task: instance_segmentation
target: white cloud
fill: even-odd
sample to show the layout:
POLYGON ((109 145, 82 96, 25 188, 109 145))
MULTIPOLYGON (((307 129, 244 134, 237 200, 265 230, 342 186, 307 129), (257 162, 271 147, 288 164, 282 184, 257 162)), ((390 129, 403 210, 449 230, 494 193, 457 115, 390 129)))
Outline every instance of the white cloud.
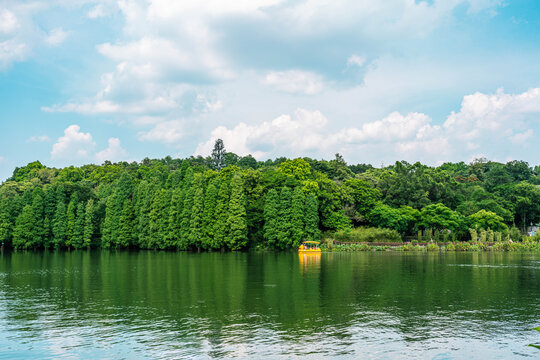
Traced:
POLYGON ((353 66, 362 67, 366 62, 366 58, 362 56, 355 55, 351 55, 347 60, 347 65, 348 67, 353 66))
POLYGON ((77 125, 71 125, 64 130, 64 136, 59 137, 57 141, 52 147, 51 156, 54 159, 61 159, 74 160, 87 158, 94 147, 95 143, 90 133, 84 133, 80 131, 80 127, 77 125))
POLYGON ((255 125, 241 123, 231 128, 221 126, 214 129, 208 140, 199 144, 195 154, 208 155, 216 139, 221 137, 229 150, 244 155, 249 153, 259 158, 281 155, 296 156, 327 156, 337 152, 354 155, 359 153, 370 154, 375 158, 406 159, 419 160, 435 163, 465 158, 474 153, 491 152, 495 149, 508 153, 516 148, 509 143, 526 145, 533 137, 534 133, 533 127, 540 122, 540 89, 532 89, 520 94, 505 94, 501 89, 495 94, 476 93, 464 97, 461 109, 458 113, 452 112, 446 119, 443 125, 438 125, 426 114, 413 112, 405 115, 398 112, 394 112, 379 120, 359 124, 354 127, 331 131, 329 122, 321 112, 298 109, 293 116, 285 114, 278 117, 273 120, 255 125))
POLYGON ((48 45, 53 46, 57 46, 63 43, 66 39, 68 35, 69 34, 60 28, 55 28, 50 31, 45 39, 45 41, 48 45))
POLYGON ((119 139, 112 137, 114 138, 109 138, 108 143, 108 147, 105 149, 99 152, 95 155, 96 159, 100 164, 107 160, 114 162, 122 160, 126 158, 128 154, 126 150, 121 147, 121 143, 119 139))
POLYGON ((0 43, 0 69, 6 68, 15 62, 24 60, 28 54, 29 50, 27 46, 14 40, 8 40, 0 43))
POLYGON ((314 73, 296 70, 289 70, 291 71, 277 72, 269 72, 264 79, 263 83, 284 92, 311 95, 321 92, 324 89, 322 77, 314 73))
POLYGON ((534 133, 532 129, 529 129, 521 133, 517 133, 511 136, 510 139, 513 143, 520 145, 525 145, 529 139, 533 136, 533 132, 534 133))
POLYGON ((161 122, 156 125, 150 130, 146 132, 140 132, 138 135, 139 140, 144 141, 154 141, 168 143, 174 143, 180 140, 184 136, 183 129, 183 124, 178 120, 173 120, 171 121, 161 122))
POLYGON ((27 138, 27 142, 49 142, 50 140, 50 138, 46 135, 40 135, 38 136, 31 136, 28 140, 27 138))
POLYGON ((533 119, 540 120, 540 88, 534 88, 520 94, 506 94, 501 88, 494 94, 485 94, 478 92, 474 94, 465 96, 461 105, 461 109, 458 113, 452 112, 444 123, 445 130, 470 141, 489 136, 500 136, 509 137, 513 133, 512 129, 518 130, 526 130, 528 120, 533 119))
POLYGON ((239 124, 232 129, 221 126, 213 130, 209 140, 199 144, 195 152, 196 155, 206 155, 210 153, 216 139, 221 138, 227 145, 227 149, 240 155, 251 154, 258 158, 280 151, 289 151, 295 154, 313 151, 323 144, 324 137, 323 130, 328 120, 318 111, 311 111, 303 109, 297 109, 293 117, 287 114, 282 115, 271 121, 256 125, 239 124))
POLYGON ((357 143, 391 141, 408 139, 416 135, 420 130, 425 131, 427 130, 426 126, 432 121, 427 115, 420 113, 412 113, 405 116, 397 112, 394 112, 381 120, 376 121, 363 124, 358 128, 353 128, 345 129, 332 136, 335 142, 357 143))
POLYGON ((104 17, 107 15, 107 10, 104 5, 105 4, 98 4, 89 10, 87 14, 88 18, 93 19, 104 17))
POLYGON ((8 34, 11 33, 19 27, 19 23, 14 13, 6 9, 0 9, 0 33, 8 34))

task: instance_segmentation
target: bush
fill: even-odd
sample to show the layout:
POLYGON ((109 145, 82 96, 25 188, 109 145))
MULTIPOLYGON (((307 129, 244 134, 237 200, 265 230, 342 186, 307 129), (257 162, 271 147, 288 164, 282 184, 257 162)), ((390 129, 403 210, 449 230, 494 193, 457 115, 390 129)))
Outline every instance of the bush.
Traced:
POLYGON ((429 251, 439 251, 439 246, 437 244, 431 243, 432 244, 428 244, 426 248, 428 252, 429 251))
POLYGON ((471 249, 471 244, 467 242, 457 242, 455 245, 455 250, 458 251, 470 251, 471 249))
POLYGON ((511 240, 514 241, 520 241, 521 239, 521 233, 518 228, 514 226, 514 227, 511 228, 509 235, 511 240))
POLYGON ((455 245, 453 243, 449 243, 445 246, 445 250, 448 251, 455 251, 456 249, 455 250, 455 245))
POLYGON ((471 237, 471 241, 473 241, 473 242, 478 240, 478 234, 476 229, 470 228, 469 227, 469 232, 471 237))
POLYGON ((334 233, 333 237, 335 241, 348 242, 402 242, 402 239, 399 233, 395 230, 390 229, 368 228, 357 228, 353 229, 341 230, 334 233))

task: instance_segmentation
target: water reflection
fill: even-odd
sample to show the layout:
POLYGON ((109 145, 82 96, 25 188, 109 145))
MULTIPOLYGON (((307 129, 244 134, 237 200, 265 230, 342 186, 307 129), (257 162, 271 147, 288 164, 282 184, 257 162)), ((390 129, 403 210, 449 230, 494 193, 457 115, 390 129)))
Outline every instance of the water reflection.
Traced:
POLYGON ((320 272, 321 253, 305 253, 299 252, 298 254, 300 267, 304 273, 312 272, 316 273, 320 272))
POLYGON ((540 260, 536 255, 499 253, 439 254, 364 253, 359 254, 231 253, 191 254, 155 252, 94 252, 23 253, 4 253, 0 258, 0 349, 0 358, 51 357, 172 358, 228 357, 315 358, 326 357, 349 358, 368 357, 385 358, 408 357, 474 358, 539 356, 538 350, 524 345, 538 342, 536 334, 528 329, 539 325, 540 260))

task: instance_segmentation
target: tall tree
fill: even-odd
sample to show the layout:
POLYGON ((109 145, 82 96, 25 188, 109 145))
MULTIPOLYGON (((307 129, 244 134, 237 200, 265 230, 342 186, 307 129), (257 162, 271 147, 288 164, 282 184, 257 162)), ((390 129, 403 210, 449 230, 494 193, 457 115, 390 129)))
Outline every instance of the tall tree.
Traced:
POLYGON ((34 215, 35 221, 34 225, 35 229, 34 234, 34 238, 32 242, 32 247, 42 247, 43 245, 44 239, 47 234, 48 230, 46 226, 49 226, 45 222, 45 214, 44 193, 41 187, 36 187, 33 192, 32 206, 32 210, 34 215))
POLYGON ((270 189, 266 196, 265 202, 264 213, 264 238, 268 247, 276 247, 278 241, 279 233, 279 224, 280 224, 278 215, 279 209, 279 195, 275 189, 270 189))
POLYGON ((69 247, 73 246, 73 238, 75 234, 76 219, 77 213, 76 215, 78 204, 78 197, 77 193, 73 193, 69 202, 67 210, 67 238, 66 245, 69 247))
POLYGON ((71 240, 71 245, 76 249, 81 249, 83 245, 84 234, 85 220, 85 205, 82 201, 77 204, 76 217, 71 240))
POLYGON ((228 247, 233 250, 238 250, 244 248, 247 244, 247 232, 246 209, 245 207, 246 199, 243 186, 243 181, 240 175, 235 175, 231 181, 231 194, 229 202, 228 213, 229 214, 227 222, 228 226, 227 243, 228 247))
POLYGON ((53 223, 54 245, 57 248, 62 247, 66 245, 67 237, 67 213, 65 201, 65 195, 63 187, 59 186, 56 194, 57 204, 53 223))
POLYGON ((204 208, 202 218, 202 233, 201 244, 204 249, 210 249, 213 247, 214 229, 213 225, 214 223, 214 213, 217 203, 218 191, 217 186, 217 179, 213 179, 207 187, 204 198, 204 208))
POLYGON ((291 225, 292 247, 298 247, 304 239, 305 235, 305 196, 301 188, 298 185, 294 190, 292 195, 291 214, 291 225))
POLYGON ((134 212, 131 199, 125 199, 119 219, 119 227, 118 236, 115 242, 116 248, 124 248, 129 246, 134 243, 134 212))
POLYGON ((17 218, 15 227, 13 233, 13 246, 18 249, 27 248, 33 248, 35 244, 34 240, 36 236, 35 216, 31 205, 26 205, 21 213, 17 218))
POLYGON ((214 218, 215 220, 213 228, 214 235, 213 248, 216 249, 223 249, 226 245, 226 238, 228 234, 228 222, 229 190, 229 185, 226 180, 222 180, 220 186, 218 194, 217 203, 214 214, 214 218))
POLYGON ((85 218, 83 238, 83 247, 91 247, 92 243, 95 232, 95 218, 94 211, 95 213, 94 204, 94 200, 90 199, 86 204, 85 213, 85 218))
POLYGON ((305 234, 307 239, 313 241, 319 241, 321 237, 321 233, 319 227, 319 221, 318 204, 316 196, 312 194, 308 194, 306 197, 305 218, 305 234))
POLYGON ((225 165, 225 156, 226 152, 223 141, 222 139, 217 139, 213 148, 211 157, 212 161, 212 165, 215 170, 221 170, 225 165))
POLYGON ((193 188, 193 198, 191 206, 190 218, 189 233, 189 245, 197 248, 201 248, 201 241, 204 235, 203 230, 203 221, 204 199, 204 188, 202 174, 197 174, 194 179, 193 188))
POLYGON ((181 227, 181 217, 183 208, 184 196, 184 192, 182 188, 175 188, 172 190, 171 201, 168 216, 169 217, 168 224, 168 228, 166 240, 167 244, 169 248, 177 247, 180 239, 181 233, 180 229, 181 227))
POLYGON ((293 238, 292 227, 292 221, 293 217, 292 210, 292 200, 291 189, 288 187, 282 187, 280 195, 279 218, 280 223, 278 235, 278 247, 282 249, 286 249, 291 247, 293 238))

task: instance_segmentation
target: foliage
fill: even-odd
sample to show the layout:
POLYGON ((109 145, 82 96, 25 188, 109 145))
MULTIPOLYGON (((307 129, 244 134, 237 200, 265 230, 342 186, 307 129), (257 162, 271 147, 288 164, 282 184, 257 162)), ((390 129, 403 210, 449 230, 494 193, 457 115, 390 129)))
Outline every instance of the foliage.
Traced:
POLYGON ((503 231, 509 229, 504 223, 504 219, 493 212, 484 210, 483 209, 473 214, 468 216, 469 226, 474 228, 489 229, 496 231, 503 231))
POLYGON ((401 237, 397 231, 391 229, 369 228, 356 228, 354 229, 340 230, 332 234, 333 239, 337 241, 346 242, 391 242, 389 243, 398 242, 402 242, 401 237))
POLYGON ((433 239, 448 241, 481 239, 468 245, 447 244, 445 249, 476 250, 493 241, 502 249, 531 249, 536 237, 526 243, 522 238, 527 226, 540 222, 540 166, 533 169, 523 161, 511 161, 505 164, 477 158, 471 163, 448 163, 435 167, 401 161, 380 169, 367 164, 348 165, 339 153, 329 161, 304 158, 258 161, 250 155, 240 156, 226 151, 222 141, 216 141, 213 153, 207 157, 145 159, 139 163, 120 162, 59 169, 49 168, 36 161, 15 170, 12 177, 0 186, 0 240, 4 246, 26 249, 94 247, 195 250, 238 250, 250 248, 288 249, 297 247, 302 240, 320 240, 322 232, 329 233, 338 241, 401 241, 401 237, 415 237, 420 242, 433 239))

